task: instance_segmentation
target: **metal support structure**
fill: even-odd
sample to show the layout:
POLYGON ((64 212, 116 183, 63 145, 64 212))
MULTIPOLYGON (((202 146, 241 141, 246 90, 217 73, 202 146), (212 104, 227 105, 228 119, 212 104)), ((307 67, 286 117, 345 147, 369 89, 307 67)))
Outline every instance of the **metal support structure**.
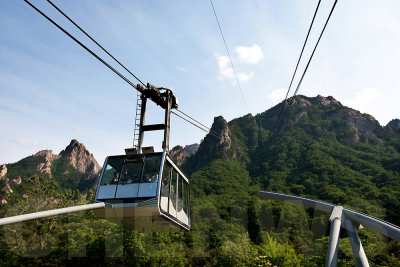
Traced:
POLYGON ((147 96, 144 94, 141 95, 141 110, 140 115, 139 134, 137 150, 137 153, 142 153, 144 134, 147 131, 164 130, 164 137, 162 147, 164 150, 169 151, 170 122, 171 110, 177 107, 176 99, 173 95, 171 90, 165 88, 165 92, 161 94, 163 102, 159 103, 161 107, 165 109, 165 115, 164 120, 165 118, 164 124, 145 125, 145 119, 147 103, 147 96))
POLYGON ((331 214, 330 221, 330 236, 327 257, 325 266, 330 267, 336 267, 337 265, 338 257, 339 243, 341 224, 343 207, 341 206, 335 206, 331 214))
POLYGON ((368 260, 366 256, 360 240, 354 225, 359 225, 370 228, 390 238, 400 242, 400 227, 374 217, 355 211, 328 203, 322 202, 300 197, 282 194, 262 191, 257 194, 262 198, 266 198, 279 201, 283 201, 298 204, 318 210, 331 213, 330 222, 331 222, 330 237, 326 266, 337 266, 337 250, 339 242, 340 228, 344 227, 347 231, 356 261, 358 266, 369 266, 368 260))
POLYGON ((362 267, 370 267, 367 257, 365 253, 359 237, 356 229, 353 224, 349 219, 345 218, 343 223, 349 237, 350 242, 357 265, 357 266, 362 267))
POLYGON ((105 208, 105 203, 101 202, 102 203, 96 203, 92 204, 82 205, 72 207, 57 209, 32 213, 21 215, 10 217, 0 219, 0 226, 3 225, 11 224, 26 221, 43 218, 47 217, 60 215, 77 212, 81 211, 105 208))
POLYGON ((166 149, 166 151, 169 151, 169 145, 170 127, 170 118, 172 106, 171 95, 171 91, 167 89, 166 94, 167 102, 167 106, 165 110, 165 123, 164 136, 164 140, 162 145, 163 149, 166 149))

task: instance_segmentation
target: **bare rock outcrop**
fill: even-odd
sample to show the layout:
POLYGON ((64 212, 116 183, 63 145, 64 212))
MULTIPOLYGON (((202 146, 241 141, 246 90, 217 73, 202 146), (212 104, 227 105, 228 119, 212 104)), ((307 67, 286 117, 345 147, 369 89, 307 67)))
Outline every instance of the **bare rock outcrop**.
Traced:
POLYGON ((78 142, 77 140, 73 139, 70 143, 65 150, 61 151, 59 155, 64 158, 68 159, 69 163, 76 169, 82 173, 96 174, 100 171, 100 167, 92 154, 90 154, 83 144, 78 142))
POLYGON ((53 161, 59 158, 61 156, 52 154, 52 150, 42 150, 35 154, 34 157, 44 157, 45 161, 37 166, 37 170, 41 173, 48 175, 51 179, 52 177, 51 169, 53 161))
POLYGON ((2 204, 6 204, 7 202, 5 198, 6 196, 4 195, 10 193, 12 193, 13 192, 9 185, 9 182, 6 176, 7 174, 7 168, 5 164, 1 166, 0 167, 0 181, 2 181, 1 184, 2 185, 0 189, 1 192, 4 192, 1 194, 0 203, 2 204))
POLYGON ((175 163, 179 166, 180 166, 185 162, 186 158, 186 152, 183 147, 178 145, 179 146, 175 146, 170 152, 169 155, 175 163))
POLYGON ((322 120, 337 121, 344 122, 346 126, 352 133, 348 140, 350 143, 355 144, 362 142, 375 144, 379 144, 383 142, 379 137, 382 132, 383 128, 375 118, 368 114, 364 114, 351 108, 345 107, 337 100, 330 96, 326 97, 319 95, 316 97, 310 98, 303 96, 297 96, 289 99, 289 103, 292 103, 291 106, 297 108, 296 112, 288 116, 288 121, 291 121, 295 123, 299 122, 302 118, 310 118, 312 111, 312 120, 318 119, 322 120), (318 106, 322 107, 317 109, 313 108, 310 112, 310 107, 318 107, 318 106), (331 110, 331 112, 327 112, 327 110, 331 110))
POLYGON ((400 134, 400 120, 398 119, 394 119, 390 121, 385 127, 385 129, 388 133, 395 134, 395 133, 400 134))
POLYGON ((7 173, 7 167, 4 163, 1 167, 0 165, 0 180, 4 180, 7 173))
POLYGON ((214 122, 210 130, 219 136, 216 145, 215 149, 220 152, 221 151, 226 151, 230 149, 232 142, 230 136, 229 137, 230 132, 227 121, 221 116, 219 116, 214 118, 214 122))
POLYGON ((199 148, 199 144, 195 143, 196 144, 187 145, 184 147, 184 151, 185 151, 187 157, 188 157, 195 154, 199 148))

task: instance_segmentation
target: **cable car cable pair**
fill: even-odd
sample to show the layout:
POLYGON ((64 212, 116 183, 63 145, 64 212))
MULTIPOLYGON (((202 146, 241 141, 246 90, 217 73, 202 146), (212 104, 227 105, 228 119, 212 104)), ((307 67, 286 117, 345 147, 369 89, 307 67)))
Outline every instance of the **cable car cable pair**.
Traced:
POLYGON ((299 57, 293 74, 284 100, 279 113, 278 118, 275 127, 276 129, 278 125, 281 118, 282 113, 285 105, 286 105, 286 101, 288 97, 294 78, 297 72, 298 67, 304 51, 306 45, 316 16, 320 6, 321 0, 319 0, 312 19, 307 35, 305 40, 299 57))
MULTIPOLYGON (((328 23, 335 8, 338 0, 335 0, 335 1, 331 9, 327 19, 316 43, 309 59, 301 77, 298 83, 295 91, 293 95, 294 98, 297 94, 303 80, 307 71, 311 61, 317 48, 319 43, 328 23)), ((275 133, 277 133, 284 119, 294 100, 292 100, 288 105, 281 119, 282 120, 277 119, 276 129, 275 133)), ((316 14, 319 6, 319 2, 315 13, 314 16, 315 17, 316 14)), ((286 102, 286 97, 285 99, 282 108, 283 109, 286 102)), ((311 25, 309 31, 310 32, 312 25, 311 23, 311 25)), ((288 93, 289 93, 290 88, 289 86, 288 93)), ((304 50, 305 42, 304 44, 303 48, 304 50)), ((300 56, 299 60, 300 62, 301 54, 300 56)), ((314 17, 312 22, 313 24, 314 17)), ((308 34, 307 37, 308 39, 308 34)), ((296 68, 297 70, 297 65, 296 68)))
MULTIPOLYGON (((23 0, 44 17, 73 40, 98 60, 105 65, 126 82, 137 90, 142 93, 145 88, 142 87, 138 88, 135 84, 114 68, 103 59, 90 49, 62 27, 31 3, 27 0, 23 0)), ((115 61, 143 85, 146 86, 143 82, 126 67, 110 53, 85 31, 68 16, 54 4, 50 0, 46 0, 54 7, 72 23, 98 46, 105 52, 115 61)), ((180 110, 177 110, 182 113, 188 117, 192 120, 199 124, 204 125, 180 110)))

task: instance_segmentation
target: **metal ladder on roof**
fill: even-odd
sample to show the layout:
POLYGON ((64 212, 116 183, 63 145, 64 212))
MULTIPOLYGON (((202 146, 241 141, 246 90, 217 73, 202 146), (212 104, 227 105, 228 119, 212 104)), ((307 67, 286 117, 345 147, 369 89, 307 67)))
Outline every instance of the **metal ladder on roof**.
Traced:
POLYGON ((138 90, 137 92, 137 97, 136 110, 134 126, 134 130, 133 145, 134 148, 138 149, 139 144, 140 126, 141 111, 142 103, 141 93, 138 90))

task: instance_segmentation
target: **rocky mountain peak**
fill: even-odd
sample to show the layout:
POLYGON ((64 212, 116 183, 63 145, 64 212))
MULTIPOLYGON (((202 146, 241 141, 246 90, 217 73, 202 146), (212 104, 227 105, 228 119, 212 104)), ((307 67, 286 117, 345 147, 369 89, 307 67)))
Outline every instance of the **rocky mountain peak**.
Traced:
POLYGON ((183 149, 183 147, 178 145, 173 148, 169 153, 169 155, 178 166, 182 166, 185 162, 187 158, 195 154, 197 151, 199 147, 199 144, 193 144, 189 145, 186 145, 183 149))
MULTIPOLYGON (((302 107, 309 107, 314 105, 333 106, 342 107, 343 105, 337 100, 331 96, 326 97, 319 95, 315 97, 306 97, 301 95, 297 95, 297 96, 289 98, 288 103, 291 103, 291 105, 296 105, 302 107)), ((284 103, 282 101, 282 103, 280 105, 284 103)))
POLYGON ((342 106, 342 104, 337 100, 331 96, 325 97, 320 95, 316 96, 318 97, 312 98, 312 103, 315 104, 320 104, 326 106, 342 106))
POLYGON ((178 166, 180 166, 185 162, 186 158, 186 153, 185 149, 181 146, 177 145, 170 151, 169 155, 178 166))
POLYGON ((195 143, 196 144, 186 145, 184 148, 185 153, 186 151, 186 156, 188 157, 195 154, 197 151, 199 147, 199 144, 195 143))
POLYGON ((394 119, 390 121, 387 125, 393 129, 396 130, 400 130, 400 120, 398 119, 394 119))
POLYGON ((356 110, 344 106, 337 100, 331 96, 326 97, 319 95, 315 97, 308 97, 299 95, 290 99, 291 106, 285 122, 292 123, 300 123, 301 121, 305 122, 311 120, 315 121, 316 120, 327 121, 327 123, 337 125, 336 128, 323 129, 323 126, 319 126, 319 130, 327 132, 332 130, 335 131, 342 127, 342 131, 346 130, 349 132, 346 136, 346 143, 356 144, 361 142, 378 144, 383 142, 379 137, 383 129, 375 118, 368 114, 364 114, 356 110))
POLYGON ((100 171, 100 167, 92 154, 90 154, 83 144, 78 142, 77 140, 73 139, 70 143, 65 149, 66 150, 61 151, 59 155, 64 158, 68 159, 69 163, 75 168, 82 173, 87 173, 96 174, 100 171))
POLYGON ((398 119, 394 119, 392 120, 385 126, 385 130, 390 133, 393 134, 398 133, 396 134, 400 134, 400 120, 398 119))
POLYGON ((219 135, 216 149, 220 151, 225 151, 230 149, 231 145, 231 140, 229 136, 229 132, 230 133, 227 121, 221 116, 219 116, 214 118, 214 121, 211 128, 211 131, 214 132, 219 135))

